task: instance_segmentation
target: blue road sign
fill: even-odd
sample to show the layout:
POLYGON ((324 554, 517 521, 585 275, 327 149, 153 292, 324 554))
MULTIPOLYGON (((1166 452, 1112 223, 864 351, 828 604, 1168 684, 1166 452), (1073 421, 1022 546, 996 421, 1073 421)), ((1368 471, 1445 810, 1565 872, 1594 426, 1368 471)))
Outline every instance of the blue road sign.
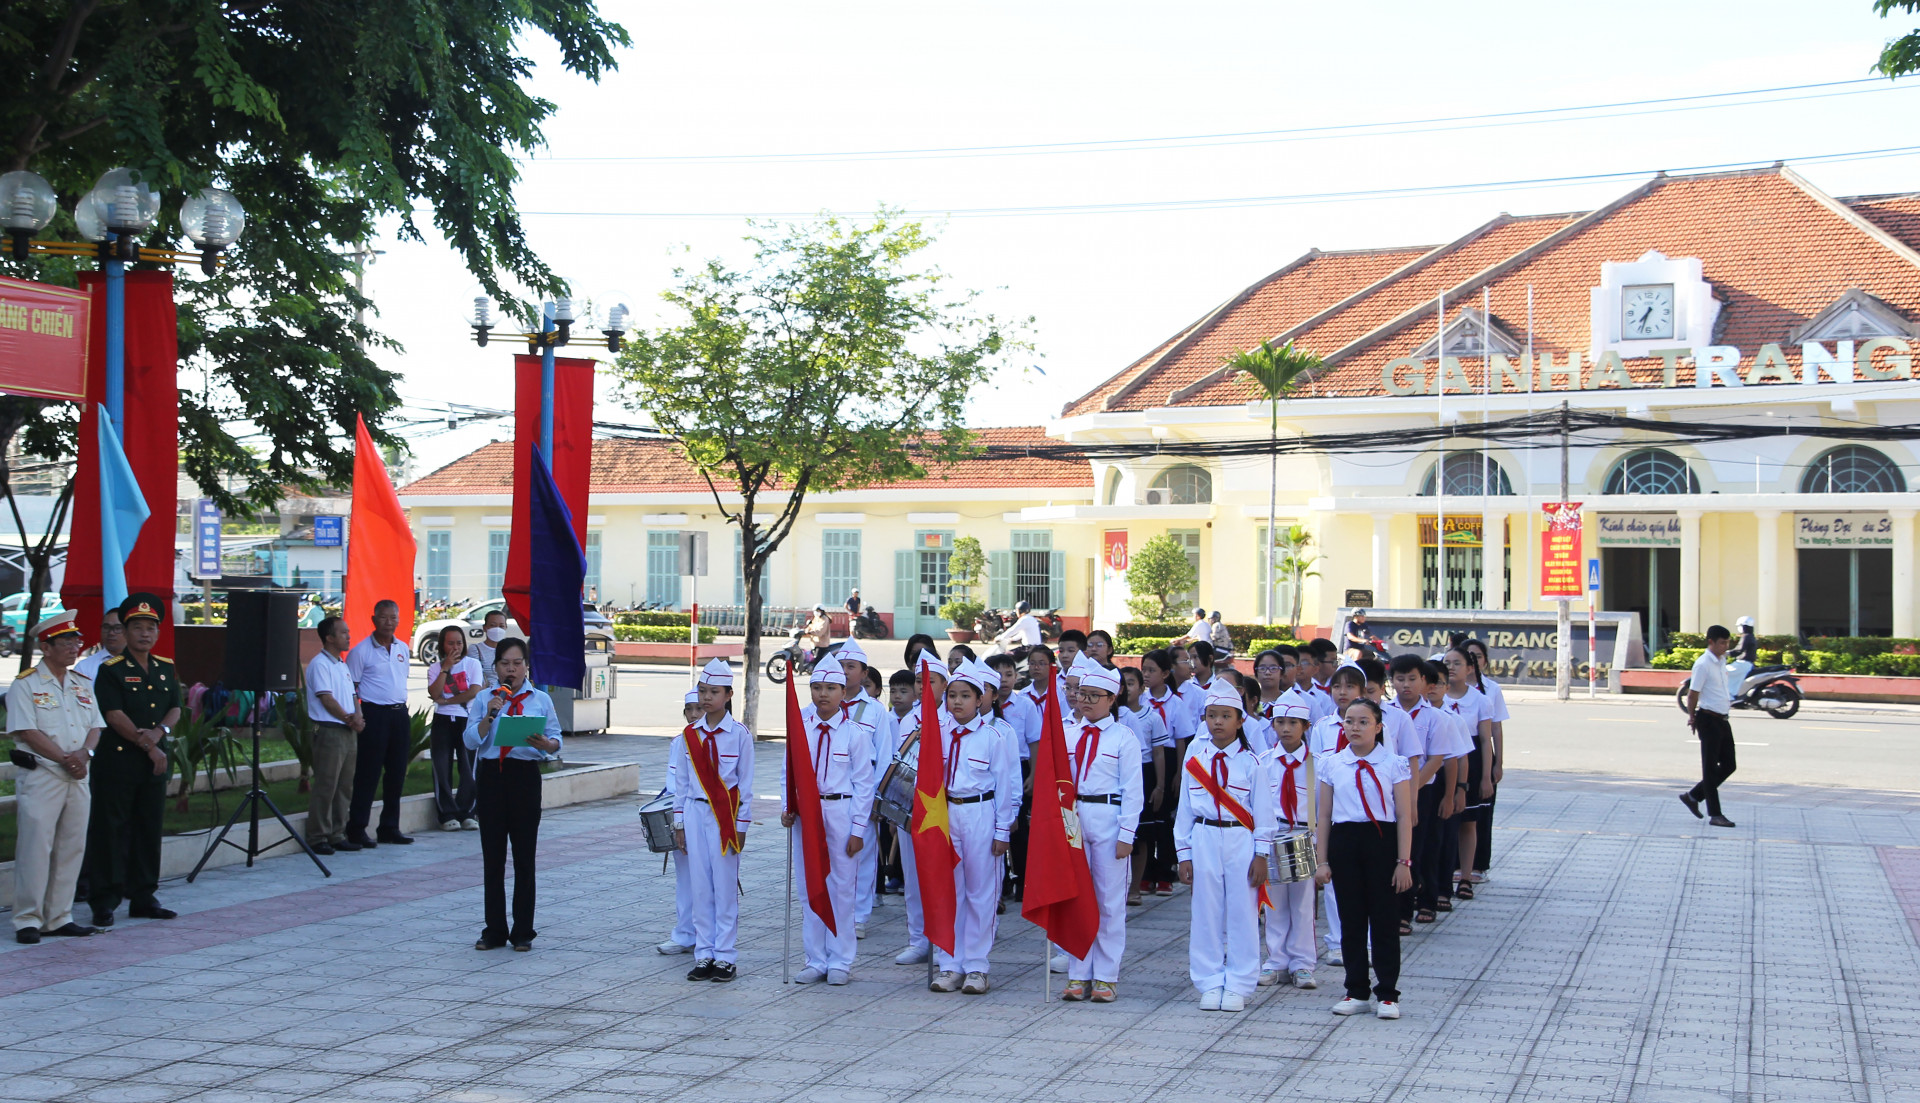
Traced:
POLYGON ((1587 562, 1587 588, 1590 593, 1598 592, 1600 588, 1600 559, 1591 557, 1587 562))
POLYGON ((315 547, 338 547, 342 545, 343 537, 343 517, 329 515, 316 515, 313 520, 313 537, 315 547))
POLYGON ((214 579, 222 576, 222 515, 213 500, 203 498, 195 500, 194 517, 195 551, 193 576, 199 579, 214 579))

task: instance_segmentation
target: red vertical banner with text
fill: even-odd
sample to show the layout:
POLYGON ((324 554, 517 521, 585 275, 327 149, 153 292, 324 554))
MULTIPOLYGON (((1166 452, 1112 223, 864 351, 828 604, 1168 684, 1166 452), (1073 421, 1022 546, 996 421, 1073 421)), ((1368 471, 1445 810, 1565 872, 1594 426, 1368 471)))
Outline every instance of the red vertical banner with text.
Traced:
POLYGON ((1577 599, 1585 593, 1580 505, 1579 501, 1542 504, 1544 516, 1541 538, 1541 597, 1548 599, 1577 599))
POLYGON ((1128 530, 1113 530, 1104 532, 1102 558, 1105 580, 1111 582, 1121 575, 1125 574, 1128 568, 1128 530))

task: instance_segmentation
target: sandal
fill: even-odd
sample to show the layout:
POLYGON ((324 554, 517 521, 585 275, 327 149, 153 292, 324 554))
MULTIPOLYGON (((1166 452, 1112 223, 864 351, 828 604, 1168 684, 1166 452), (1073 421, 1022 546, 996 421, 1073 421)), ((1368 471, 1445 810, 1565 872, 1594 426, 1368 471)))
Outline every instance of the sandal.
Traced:
POLYGON ((1142 892, 1138 888, 1129 893, 1127 904, 1130 906, 1140 906, 1142 902, 1142 892))
POLYGON ((1437 912, 1449 913, 1454 910, 1450 899, 1441 899, 1436 902, 1433 910, 1437 912))
POLYGON ((1434 910, 1422 908, 1416 913, 1415 922, 1425 924, 1430 924, 1435 922, 1437 918, 1434 910))
POLYGON ((1454 895, 1461 900, 1470 900, 1474 899, 1474 893, 1471 883, 1463 880, 1457 884, 1454 895))
POLYGON ((1411 921, 1403 919, 1399 925, 1399 932, 1402 937, 1407 937, 1412 935, 1414 929, 1411 921))

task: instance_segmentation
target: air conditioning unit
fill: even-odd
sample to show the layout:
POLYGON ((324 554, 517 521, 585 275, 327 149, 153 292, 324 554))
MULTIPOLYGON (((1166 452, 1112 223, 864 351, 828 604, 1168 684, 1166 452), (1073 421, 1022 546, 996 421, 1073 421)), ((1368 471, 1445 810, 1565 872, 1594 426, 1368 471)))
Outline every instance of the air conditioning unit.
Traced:
POLYGON ((1151 506, 1162 506, 1168 504, 1168 491, 1160 488, 1146 490, 1144 499, 1141 504, 1151 506))

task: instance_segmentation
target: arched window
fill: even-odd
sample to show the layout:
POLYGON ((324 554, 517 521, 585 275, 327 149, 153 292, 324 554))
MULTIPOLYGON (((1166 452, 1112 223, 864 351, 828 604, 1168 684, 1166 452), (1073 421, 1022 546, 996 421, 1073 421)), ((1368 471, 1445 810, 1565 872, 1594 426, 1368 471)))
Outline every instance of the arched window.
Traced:
MULTIPOLYGON (((1445 478, 1443 491, 1446 496, 1479 496, 1484 494, 1498 496, 1512 496, 1514 492, 1507 474, 1496 461, 1482 453, 1456 453, 1445 456, 1445 478)), ((1424 496, 1433 496, 1435 492, 1436 472, 1441 465, 1437 462, 1429 469, 1419 493, 1424 496)))
POLYGON ((1167 491, 1167 504, 1178 505, 1207 504, 1211 502, 1211 477, 1204 469, 1194 465, 1178 465, 1162 471, 1152 482, 1151 488, 1167 491))
POLYGON ((1815 460, 1805 471, 1800 486, 1801 493, 1845 493, 1904 492, 1907 488, 1904 477, 1898 466, 1880 452, 1860 446, 1849 445, 1830 450, 1815 460))
POLYGON ((1103 504, 1110 505, 1118 504, 1118 495, 1122 478, 1122 474, 1119 467, 1111 469, 1107 478, 1103 500, 1103 504))
POLYGON ((1606 479, 1603 493, 1610 494, 1696 494, 1701 492, 1698 479, 1684 460, 1666 450, 1647 449, 1630 453, 1617 463, 1606 479))

